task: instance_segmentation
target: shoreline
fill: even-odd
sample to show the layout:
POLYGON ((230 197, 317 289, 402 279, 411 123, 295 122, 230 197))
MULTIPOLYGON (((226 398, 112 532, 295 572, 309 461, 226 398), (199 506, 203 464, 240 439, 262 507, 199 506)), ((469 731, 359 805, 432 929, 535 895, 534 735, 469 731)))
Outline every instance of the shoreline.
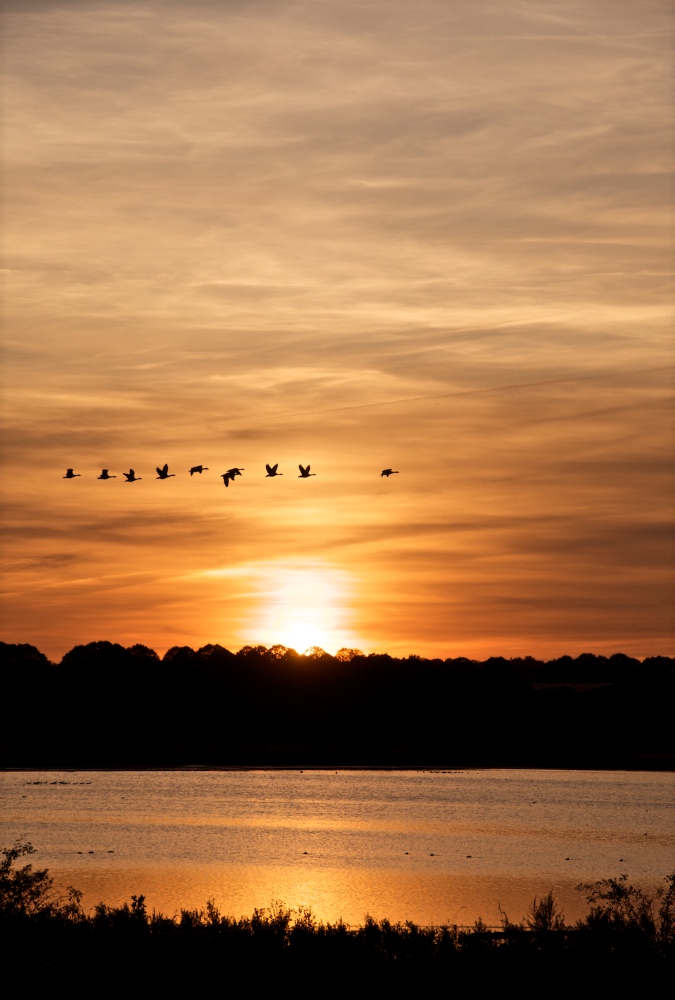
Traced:
POLYGON ((142 764, 26 764, 0 765, 0 773, 77 772, 262 772, 270 771, 287 772, 398 772, 448 774, 456 774, 471 771, 551 771, 578 772, 675 773, 675 760, 666 759, 657 766, 630 766, 610 766, 599 764, 493 764, 439 765, 407 764, 276 764, 262 763, 240 764, 142 764))

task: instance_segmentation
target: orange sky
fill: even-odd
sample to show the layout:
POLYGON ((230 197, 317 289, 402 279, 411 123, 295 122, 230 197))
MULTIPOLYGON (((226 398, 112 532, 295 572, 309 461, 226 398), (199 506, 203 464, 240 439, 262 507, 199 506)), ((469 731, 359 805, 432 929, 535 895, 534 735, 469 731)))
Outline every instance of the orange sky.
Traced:
POLYGON ((442 655, 600 653, 673 654, 673 321, 668 173, 672 165, 670 6, 657 0, 514 1, 244 0, 181 3, 12 0, 6 6, 4 418, 4 640, 34 643, 55 658, 78 642, 105 639, 153 646, 262 643, 442 655), (247 470, 226 492, 218 475, 235 464, 247 470), (153 468, 166 462, 177 477, 157 483, 153 468), (280 462, 281 479, 264 479, 264 463, 280 462), (297 480, 297 463, 311 463, 316 478, 297 480), (132 466, 143 481, 125 485, 120 474, 132 466), (200 462, 211 470, 190 480, 186 470, 200 462), (119 476, 108 483, 95 480, 102 466, 119 476), (378 477, 386 465, 401 470, 389 480, 378 477), (63 481, 68 465, 83 477, 63 481))

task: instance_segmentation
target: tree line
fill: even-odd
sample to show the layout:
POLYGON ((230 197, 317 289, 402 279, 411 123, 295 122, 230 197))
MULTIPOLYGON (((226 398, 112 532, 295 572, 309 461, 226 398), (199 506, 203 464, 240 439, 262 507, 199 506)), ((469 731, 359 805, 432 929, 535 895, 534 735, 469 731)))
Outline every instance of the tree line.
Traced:
POLYGON ((217 645, 171 647, 161 659, 150 647, 101 641, 76 646, 54 664, 33 645, 0 643, 4 718, 0 738, 1 766, 70 767, 180 766, 190 764, 221 766, 485 766, 673 768, 675 751, 670 714, 675 688, 675 658, 660 656, 639 660, 620 653, 608 657, 586 654, 543 661, 531 657, 427 659, 413 655, 402 658, 344 649, 334 657, 315 647, 305 656, 283 646, 247 646, 235 653, 217 645))

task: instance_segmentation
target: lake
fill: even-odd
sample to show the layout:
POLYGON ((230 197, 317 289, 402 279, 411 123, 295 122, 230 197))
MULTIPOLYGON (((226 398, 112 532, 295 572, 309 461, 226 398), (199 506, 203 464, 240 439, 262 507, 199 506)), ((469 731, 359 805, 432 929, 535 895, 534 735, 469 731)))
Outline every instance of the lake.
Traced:
POLYGON ((512 920, 520 920, 533 897, 553 889, 569 920, 587 912, 577 883, 626 873, 634 883, 653 888, 675 867, 675 777, 672 773, 509 770, 418 771, 176 770, 172 771, 129 771, 1 772, 0 847, 29 839, 38 850, 33 864, 49 868, 59 884, 83 889, 86 909, 99 901, 115 905, 135 894, 145 894, 148 906, 171 915, 180 909, 202 907, 211 896, 224 912, 239 916, 279 900, 292 907, 310 906, 320 918, 360 923, 365 915, 420 922, 470 924, 480 916, 489 924, 499 924, 501 906, 512 920))

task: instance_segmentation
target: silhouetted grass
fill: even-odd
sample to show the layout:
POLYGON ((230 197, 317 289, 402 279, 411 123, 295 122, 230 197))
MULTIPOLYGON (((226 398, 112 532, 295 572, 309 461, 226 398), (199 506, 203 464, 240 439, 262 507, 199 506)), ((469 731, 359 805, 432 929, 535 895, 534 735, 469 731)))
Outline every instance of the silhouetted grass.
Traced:
POLYGON ((556 982, 589 984, 595 975, 598 988, 637 975, 641 985, 665 973, 675 957, 675 873, 666 878, 666 887, 652 895, 630 884, 625 875, 580 886, 591 908, 587 918, 567 926, 552 894, 533 901, 524 920, 512 924, 504 913, 500 930, 488 929, 480 920, 470 929, 455 925, 421 926, 409 921, 396 923, 367 917, 360 926, 321 921, 307 908, 292 909, 279 902, 240 919, 223 914, 211 900, 200 910, 183 910, 175 918, 147 911, 144 896, 132 896, 130 903, 114 907, 100 903, 91 914, 82 910, 82 894, 71 888, 65 897, 56 896, 49 871, 16 866, 19 859, 34 852, 30 844, 17 844, 3 851, 0 866, 0 929, 6 953, 31 981, 55 983, 85 976, 92 991, 108 984, 192 988, 199 983, 224 986, 243 979, 251 987, 278 983, 335 986, 340 989, 378 986, 498 983, 506 976, 554 976, 556 982))

